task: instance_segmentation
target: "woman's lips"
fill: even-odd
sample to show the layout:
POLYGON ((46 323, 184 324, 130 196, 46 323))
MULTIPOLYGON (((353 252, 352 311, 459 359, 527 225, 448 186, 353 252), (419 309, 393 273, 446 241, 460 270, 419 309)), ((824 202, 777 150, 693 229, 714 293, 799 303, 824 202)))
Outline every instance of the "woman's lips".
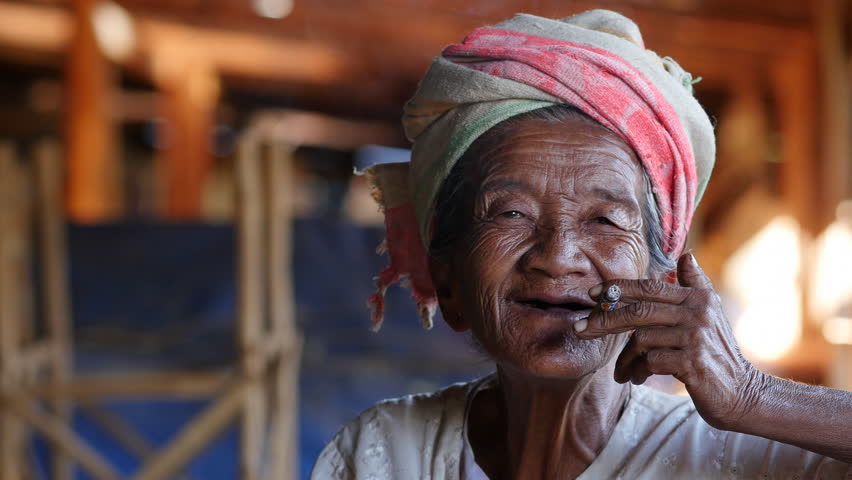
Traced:
POLYGON ((578 295, 566 294, 555 294, 538 293, 526 295, 518 295, 510 299, 510 302, 528 311, 527 314, 535 314, 558 317, 567 320, 577 320, 588 316, 591 312, 595 304, 591 299, 582 297, 578 295))

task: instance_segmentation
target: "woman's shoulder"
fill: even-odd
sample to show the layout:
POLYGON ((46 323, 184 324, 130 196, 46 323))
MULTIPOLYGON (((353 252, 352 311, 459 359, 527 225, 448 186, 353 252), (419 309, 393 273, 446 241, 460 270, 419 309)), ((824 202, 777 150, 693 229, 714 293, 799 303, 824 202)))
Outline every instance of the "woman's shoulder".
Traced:
POLYGON ((321 453, 312 472, 312 478, 355 479, 373 475, 377 478, 420 478, 432 476, 436 470, 444 470, 448 474, 457 469, 458 454, 462 451, 463 441, 462 434, 466 402, 469 394, 483 379, 450 385, 434 392, 408 395, 379 402, 342 427, 321 453))

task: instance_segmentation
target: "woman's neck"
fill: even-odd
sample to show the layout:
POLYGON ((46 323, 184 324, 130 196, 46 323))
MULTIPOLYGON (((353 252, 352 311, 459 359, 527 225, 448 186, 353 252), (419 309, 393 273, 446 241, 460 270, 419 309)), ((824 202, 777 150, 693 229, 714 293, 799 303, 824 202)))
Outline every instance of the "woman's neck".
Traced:
POLYGON ((560 381, 548 379, 533 379, 498 367, 499 388, 482 397, 476 410, 480 408, 491 421, 480 418, 479 425, 472 425, 472 444, 476 439, 484 448, 476 452, 477 461, 483 460, 490 465, 481 465, 487 473, 512 472, 511 478, 575 478, 586 469, 605 446, 614 429, 628 396, 629 386, 613 382, 612 364, 577 381, 560 381), (486 448, 492 450, 490 455, 483 454, 486 448), (485 442, 493 444, 486 447, 485 442))

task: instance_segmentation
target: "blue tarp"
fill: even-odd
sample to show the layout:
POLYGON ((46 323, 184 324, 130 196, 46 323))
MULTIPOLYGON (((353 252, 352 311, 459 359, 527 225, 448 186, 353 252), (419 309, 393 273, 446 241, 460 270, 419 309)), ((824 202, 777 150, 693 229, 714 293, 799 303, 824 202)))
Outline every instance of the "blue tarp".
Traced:
MULTIPOLYGON (((229 364, 235 359, 235 280, 234 233, 229 225, 157 224, 114 224, 97 226, 71 226, 68 230, 76 352, 76 369, 81 372, 124 372, 154 368, 205 369, 229 364)), ((340 220, 296 220, 294 227, 293 267, 297 320, 305 338, 300 384, 300 470, 304 479, 320 450, 343 423, 382 398, 433 389, 452 382, 469 379, 489 371, 490 365, 467 345, 464 337, 449 330, 440 319, 432 331, 423 331, 407 291, 396 287, 389 290, 386 323, 379 335, 371 332, 366 300, 373 288, 372 279, 387 260, 374 254, 383 233, 381 229, 353 226, 340 220)), ((155 398, 143 398, 109 403, 107 407, 133 425, 151 442, 159 446, 203 408, 205 402, 155 398)), ((195 479, 236 479, 238 440, 233 429, 222 436, 190 466, 188 473, 195 479)), ((128 475, 138 463, 82 415, 77 413, 74 427, 128 475)))

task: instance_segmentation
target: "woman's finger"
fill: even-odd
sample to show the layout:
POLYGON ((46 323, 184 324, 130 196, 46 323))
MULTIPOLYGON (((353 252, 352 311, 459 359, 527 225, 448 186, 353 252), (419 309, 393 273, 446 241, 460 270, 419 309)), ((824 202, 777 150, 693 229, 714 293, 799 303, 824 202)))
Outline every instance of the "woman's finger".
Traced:
POLYGON ((642 385, 651 375, 671 375, 679 379, 682 375, 684 369, 686 353, 682 350, 675 349, 659 348, 650 351, 639 360, 634 367, 628 380, 635 385, 642 385))
POLYGON ((679 306, 666 303, 659 303, 644 301, 639 301, 610 311, 594 310, 586 320, 584 325, 582 320, 574 324, 575 331, 580 338, 591 339, 610 334, 619 333, 646 327, 662 327, 678 325, 689 309, 679 306))
POLYGON ((670 375, 683 382, 686 372, 690 365, 687 352, 685 350, 669 349, 655 349, 650 351, 645 355, 644 362, 649 372, 655 375, 670 375))
POLYGON ((620 384, 629 381, 634 375, 633 369, 643 361, 645 356, 649 351, 660 348, 681 349, 687 346, 689 335, 682 328, 674 327, 654 327, 634 331, 625 347, 619 355, 616 361, 614 377, 620 384))
POLYGON ((629 381, 635 385, 642 385, 652 374, 649 369, 647 364, 644 360, 639 362, 637 362, 636 366, 632 369, 631 374, 625 381, 629 381))
POLYGON ((683 286, 698 289, 713 289, 713 284, 700 267, 692 253, 686 253, 679 258, 677 269, 678 283, 683 286))

